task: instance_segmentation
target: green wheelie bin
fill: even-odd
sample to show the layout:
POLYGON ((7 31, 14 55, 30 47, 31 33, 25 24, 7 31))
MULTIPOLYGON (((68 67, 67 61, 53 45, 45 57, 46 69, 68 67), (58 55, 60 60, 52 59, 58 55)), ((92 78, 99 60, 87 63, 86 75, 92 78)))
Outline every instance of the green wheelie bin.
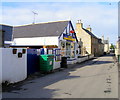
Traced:
POLYGON ((40 62, 40 71, 43 72, 49 72, 53 70, 54 56, 53 54, 48 54, 46 55, 40 55, 40 60, 39 58, 40 62))

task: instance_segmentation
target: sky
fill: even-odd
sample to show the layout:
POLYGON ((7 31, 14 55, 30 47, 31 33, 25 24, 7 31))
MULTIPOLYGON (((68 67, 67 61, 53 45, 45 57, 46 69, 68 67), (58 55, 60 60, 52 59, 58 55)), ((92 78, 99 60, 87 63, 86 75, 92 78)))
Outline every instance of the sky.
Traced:
POLYGON ((104 38, 107 39, 109 36, 110 43, 116 44, 116 42, 118 38, 118 2, 74 2, 52 2, 54 1, 48 2, 49 1, 43 2, 20 2, 15 2, 15 0, 12 0, 12 2, 9 2, 9 0, 5 1, 7 2, 2 2, 0 5, 0 6, 2 9, 0 12, 0 21, 1 24, 5 24, 13 26, 20 25, 32 24, 33 23, 34 15, 32 12, 33 11, 39 14, 35 16, 35 23, 47 22, 56 21, 67 20, 71 20, 75 30, 76 26, 76 24, 77 20, 81 20, 83 24, 83 27, 86 28, 90 25, 94 34, 95 35, 99 38, 101 38, 104 34, 104 38))

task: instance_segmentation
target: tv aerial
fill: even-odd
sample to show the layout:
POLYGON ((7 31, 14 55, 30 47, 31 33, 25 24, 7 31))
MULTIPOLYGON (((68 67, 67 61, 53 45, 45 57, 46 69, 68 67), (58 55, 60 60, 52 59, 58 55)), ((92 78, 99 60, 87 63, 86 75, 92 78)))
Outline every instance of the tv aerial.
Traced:
POLYGON ((39 14, 37 13, 33 11, 32 10, 33 15, 34 13, 33 24, 35 24, 35 16, 39 14))

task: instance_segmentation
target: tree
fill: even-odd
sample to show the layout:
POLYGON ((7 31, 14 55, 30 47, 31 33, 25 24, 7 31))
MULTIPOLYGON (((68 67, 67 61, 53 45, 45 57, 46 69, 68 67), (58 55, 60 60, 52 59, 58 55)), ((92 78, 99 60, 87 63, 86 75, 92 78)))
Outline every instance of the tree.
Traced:
POLYGON ((110 52, 113 53, 115 53, 115 47, 112 43, 110 47, 110 52))
POLYGON ((112 44, 111 43, 110 49, 113 50, 115 49, 114 45, 112 44))

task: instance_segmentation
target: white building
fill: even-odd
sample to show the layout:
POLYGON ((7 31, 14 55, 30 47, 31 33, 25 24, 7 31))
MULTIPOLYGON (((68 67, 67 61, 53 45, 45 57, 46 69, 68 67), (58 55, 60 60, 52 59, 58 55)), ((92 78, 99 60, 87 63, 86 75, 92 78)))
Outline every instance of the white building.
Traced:
POLYGON ((104 45, 104 52, 109 53, 110 52, 109 43, 109 39, 108 37, 106 41, 104 38, 104 36, 102 36, 102 42, 104 45))
POLYGON ((13 42, 12 46, 21 47, 38 48, 46 48, 50 49, 55 48, 60 48, 61 52, 61 56, 66 56, 70 58, 76 58, 77 56, 78 51, 77 50, 77 43, 76 32, 75 34, 73 26, 71 22, 72 21, 59 21, 55 22, 42 23, 27 25, 14 27, 13 30, 13 38, 14 44, 13 42))

